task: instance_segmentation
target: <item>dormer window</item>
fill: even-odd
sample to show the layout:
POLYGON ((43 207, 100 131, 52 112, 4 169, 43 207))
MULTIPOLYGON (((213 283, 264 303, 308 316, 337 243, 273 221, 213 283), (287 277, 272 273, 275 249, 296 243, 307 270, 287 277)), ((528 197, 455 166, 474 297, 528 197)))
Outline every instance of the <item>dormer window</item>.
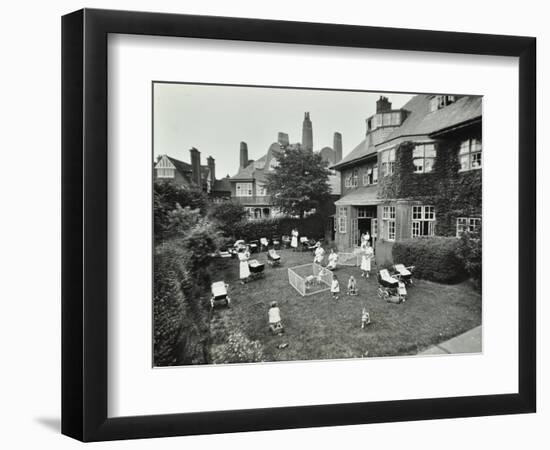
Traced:
POLYGON ((430 100, 430 112, 434 112, 435 111, 443 108, 455 102, 456 100, 456 96, 452 95, 435 95, 437 96, 433 96, 430 100))
POLYGON ((367 120, 367 132, 373 131, 379 128, 384 127, 397 127, 401 125, 402 121, 402 112, 398 110, 399 111, 390 111, 376 114, 367 120))

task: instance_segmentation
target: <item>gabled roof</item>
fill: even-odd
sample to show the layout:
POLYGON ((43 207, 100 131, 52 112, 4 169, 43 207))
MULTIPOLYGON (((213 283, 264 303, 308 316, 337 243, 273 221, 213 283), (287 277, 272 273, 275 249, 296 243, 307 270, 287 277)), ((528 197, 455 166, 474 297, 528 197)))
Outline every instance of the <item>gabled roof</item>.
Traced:
POLYGON ((366 138, 358 144, 351 152, 338 163, 333 165, 332 168, 338 168, 343 166, 350 162, 368 157, 368 156, 376 154, 376 149, 374 145, 370 144, 368 139, 366 138))
POLYGON ((430 112, 430 99, 434 96, 430 95, 417 95, 404 105, 402 109, 408 111, 408 115, 401 126, 393 131, 383 142, 387 142, 400 137, 418 135, 429 135, 454 126, 474 120, 481 117, 482 113, 482 96, 464 96, 457 99, 454 103, 432 112, 430 112))

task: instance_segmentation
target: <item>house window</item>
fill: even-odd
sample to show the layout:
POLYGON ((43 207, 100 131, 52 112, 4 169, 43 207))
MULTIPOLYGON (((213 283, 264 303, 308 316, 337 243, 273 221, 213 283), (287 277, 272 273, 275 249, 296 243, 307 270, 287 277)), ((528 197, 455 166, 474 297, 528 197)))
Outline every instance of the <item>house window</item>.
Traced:
POLYGON ((459 151, 460 171, 465 171, 475 169, 480 169, 482 166, 482 160, 481 156, 482 150, 482 145, 481 140, 477 139, 469 139, 462 142, 459 151))
POLYGON ((412 237, 427 236, 433 236, 435 232, 435 208, 432 206, 412 206, 412 237))
POLYGON ((372 210, 368 210, 370 209, 366 207, 358 207, 357 210, 357 218, 372 218, 373 216, 372 210))
POLYGON ((347 233, 347 208, 339 208, 338 227, 338 232, 343 234, 347 233))
POLYGON ((462 217, 457 219, 457 225, 456 236, 459 237, 465 232, 474 232, 480 229, 481 223, 481 218, 468 218, 462 217))
POLYGON ((413 155, 414 173, 427 173, 432 171, 433 165, 436 155, 435 144, 431 143, 424 144, 416 144, 413 150, 413 155))
POLYGON ((430 99, 430 112, 436 111, 445 107, 455 102, 457 98, 453 95, 436 95, 430 99))
POLYGON ((175 174, 175 169, 173 168, 158 168, 156 169, 157 173, 157 178, 174 178, 175 174))
POLYGON ((265 196, 267 195, 267 191, 264 185, 260 184, 257 184, 256 187, 256 195, 259 196, 265 196))
POLYGON ((354 169, 353 171, 352 180, 352 186, 350 187, 357 187, 358 185, 358 169, 354 169))
POLYGON ((385 238, 390 241, 394 241, 396 233, 396 223, 395 219, 396 215, 395 206, 383 206, 383 212, 382 217, 384 226, 385 238))
POLYGON ((386 176, 394 174, 395 154, 395 149, 393 148, 391 149, 385 150, 381 152, 382 168, 382 176, 386 176))
POLYGON ((253 192, 252 183, 237 183, 236 186, 236 196, 239 197, 251 197, 253 196, 253 192))
POLYGON ((377 182, 378 175, 377 172, 377 166, 370 166, 365 169, 365 171, 363 174, 363 185, 366 186, 374 184, 377 182))

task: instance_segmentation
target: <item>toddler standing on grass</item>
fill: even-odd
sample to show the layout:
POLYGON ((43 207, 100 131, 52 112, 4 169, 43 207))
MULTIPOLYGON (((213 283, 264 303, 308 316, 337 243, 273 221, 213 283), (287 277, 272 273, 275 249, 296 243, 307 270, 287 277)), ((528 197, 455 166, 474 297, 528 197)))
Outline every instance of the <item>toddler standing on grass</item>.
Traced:
POLYGON ((334 273, 333 276, 331 288, 333 299, 338 300, 339 298, 340 289, 338 280, 336 275, 334 273))
POLYGON ((352 295, 353 296, 357 295, 357 290, 356 281, 353 275, 351 275, 348 281, 347 292, 348 295, 352 295))
POLYGON ((362 309, 361 324, 361 328, 364 329, 369 323, 370 325, 370 315, 365 308, 362 309))

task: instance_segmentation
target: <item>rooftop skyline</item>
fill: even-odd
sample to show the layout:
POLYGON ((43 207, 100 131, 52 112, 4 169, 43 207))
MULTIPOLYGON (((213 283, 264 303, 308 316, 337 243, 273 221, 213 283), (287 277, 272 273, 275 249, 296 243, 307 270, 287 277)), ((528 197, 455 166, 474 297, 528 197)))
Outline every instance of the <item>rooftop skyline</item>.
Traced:
POLYGON ((207 156, 212 156, 216 161, 217 178, 235 174, 239 166, 239 147, 241 140, 248 144, 249 158, 256 160, 264 156, 270 145, 277 140, 278 132, 288 133, 290 143, 301 142, 304 114, 308 111, 313 125, 313 148, 316 152, 324 147, 332 147, 334 131, 342 134, 344 158, 365 136, 366 128, 365 120, 375 113, 376 101, 380 95, 387 96, 395 109, 401 108, 413 95, 382 92, 339 91, 275 88, 154 83, 154 157, 164 154, 190 163, 189 149, 195 146, 201 153, 201 164, 205 165, 207 156))

